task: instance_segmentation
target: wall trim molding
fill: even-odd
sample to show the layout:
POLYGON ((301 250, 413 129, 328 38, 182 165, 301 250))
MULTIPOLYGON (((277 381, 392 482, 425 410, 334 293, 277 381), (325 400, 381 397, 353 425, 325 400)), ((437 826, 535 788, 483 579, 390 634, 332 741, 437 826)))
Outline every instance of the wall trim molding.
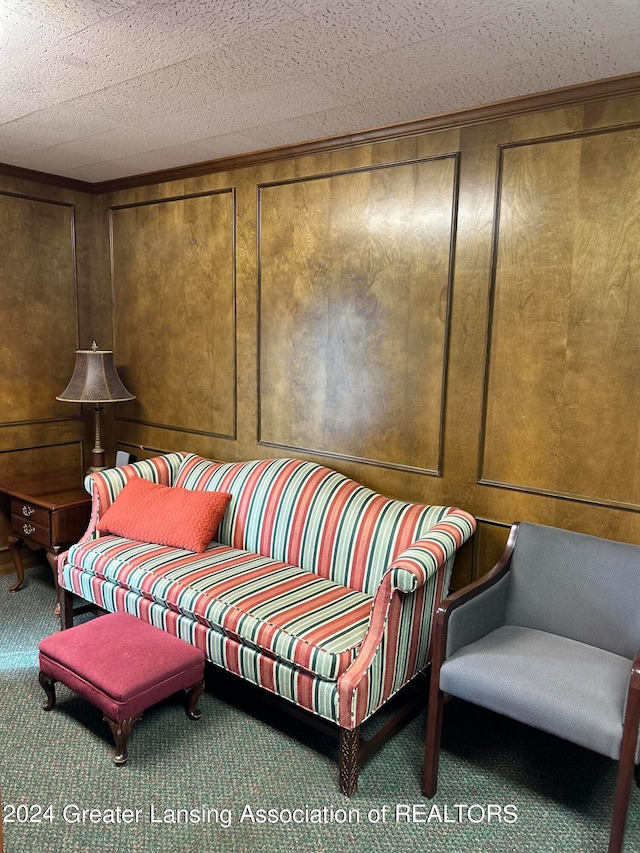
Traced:
POLYGON ((257 183, 257 324, 256 328, 257 356, 257 444, 264 446, 381 467, 387 469, 398 470, 441 478, 443 473, 445 426, 445 417, 447 401, 449 350, 458 214, 460 183, 460 151, 448 151, 441 154, 384 163, 370 164, 347 169, 330 171, 261 183, 257 183), (263 365, 262 344, 263 339, 262 324, 262 225, 263 190, 362 173, 373 172, 408 166, 416 166, 443 160, 453 160, 452 196, 446 296, 446 315, 444 319, 443 359, 440 389, 440 411, 438 421, 438 446, 436 467, 432 468, 412 465, 406 463, 363 457, 351 454, 266 439, 263 435, 262 413, 263 409, 262 376, 263 365))
POLYGON ((180 180, 304 156, 331 152, 378 142, 395 140, 438 130, 446 130, 525 115, 529 113, 640 93, 640 71, 635 73, 602 79, 481 105, 401 123, 362 131, 246 153, 241 155, 200 162, 179 167, 93 183, 7 164, 0 163, 0 175, 97 195, 177 180, 180 180))
POLYGON ((29 169, 8 164, 0 163, 0 176, 35 182, 40 184, 52 186, 91 194, 95 193, 94 184, 76 179, 29 169))
MULTIPOLYGON (((78 274, 77 269, 76 220, 76 203, 38 196, 25 193, 0 189, 0 196, 40 204, 46 204, 68 209, 69 215, 70 260, 71 266, 70 270, 73 296, 75 319, 74 323, 75 339, 75 349, 78 350, 80 346, 78 274)), ((81 404, 75 404, 74 414, 31 419, 0 421, 0 428, 55 422, 62 422, 72 420, 80 420, 84 417, 81 404)))
POLYGON ((279 450, 289 451, 322 458, 341 460, 358 464, 374 466, 378 468, 401 471, 438 478, 442 477, 441 471, 398 463, 389 462, 371 458, 352 455, 315 448, 311 448, 257 439, 258 446, 275 448, 279 450))
POLYGON ((258 151, 236 156, 201 162, 181 167, 95 183, 91 186, 94 193, 107 193, 159 183, 190 178, 315 154, 327 153, 383 141, 390 141, 438 130, 446 130, 524 115, 529 113, 628 95, 640 92, 640 72, 552 90, 436 115, 413 121, 258 151))
POLYGON ((476 483, 480 486, 498 488, 526 494, 591 505, 603 508, 611 508, 636 513, 640 512, 640 503, 612 498, 600 498, 575 492, 568 492, 525 483, 512 482, 491 476, 485 470, 485 458, 487 446, 487 424, 494 343, 494 316, 497 290, 498 256, 500 244, 500 224, 505 152, 513 149, 573 140, 636 130, 640 129, 640 122, 636 122, 562 133, 551 136, 535 137, 498 145, 492 229, 492 240, 488 305, 485 335, 482 402, 478 450, 476 483))
POLYGON ((604 509, 610 508, 635 513, 640 513, 640 504, 604 498, 597 498, 592 496, 535 487, 496 480, 481 478, 477 481, 480 486, 496 488, 537 496, 548 497, 553 499, 594 506, 604 509))
POLYGON ((161 197, 117 205, 110 205, 108 209, 109 254, 110 264, 110 282, 112 306, 112 337, 114 349, 118 350, 118 317, 116 293, 116 275, 114 217, 116 212, 143 207, 168 204, 218 196, 229 195, 231 200, 231 242, 232 260, 231 281, 233 311, 232 321, 233 339, 233 424, 231 433, 221 433, 173 424, 155 422, 119 414, 120 406, 115 406, 115 417, 117 421, 138 424, 143 426, 214 438, 236 441, 238 429, 238 398, 237 333, 237 244, 237 199, 235 185, 221 188, 167 197, 161 197))

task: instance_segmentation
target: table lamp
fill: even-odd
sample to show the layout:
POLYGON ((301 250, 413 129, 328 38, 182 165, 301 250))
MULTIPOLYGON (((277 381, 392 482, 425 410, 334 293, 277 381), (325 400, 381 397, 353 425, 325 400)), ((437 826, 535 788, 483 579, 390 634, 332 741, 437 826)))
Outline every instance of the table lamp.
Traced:
POLYGON ((93 404, 95 420, 95 445, 92 452, 92 465, 89 469, 90 472, 105 470, 105 451, 101 444, 101 417, 104 403, 125 401, 135 399, 135 395, 131 394, 123 384, 117 372, 113 359, 113 352, 99 350, 94 340, 90 350, 76 350, 76 361, 73 374, 67 388, 55 398, 62 401, 93 404))

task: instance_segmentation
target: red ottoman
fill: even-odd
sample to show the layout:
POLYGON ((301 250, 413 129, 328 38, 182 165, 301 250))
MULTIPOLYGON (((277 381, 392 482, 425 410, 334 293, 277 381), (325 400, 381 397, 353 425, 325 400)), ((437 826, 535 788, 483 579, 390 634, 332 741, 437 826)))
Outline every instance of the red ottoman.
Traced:
POLYGON ((204 653, 186 642, 127 613, 111 613, 49 636, 39 643, 40 683, 49 698, 43 707, 49 712, 56 705, 55 683, 59 681, 98 707, 111 728, 116 744, 115 764, 121 765, 127 761, 127 739, 132 727, 141 717, 144 710, 181 690, 186 690, 188 695, 187 714, 191 719, 199 719, 202 712, 195 707, 204 687, 204 653))

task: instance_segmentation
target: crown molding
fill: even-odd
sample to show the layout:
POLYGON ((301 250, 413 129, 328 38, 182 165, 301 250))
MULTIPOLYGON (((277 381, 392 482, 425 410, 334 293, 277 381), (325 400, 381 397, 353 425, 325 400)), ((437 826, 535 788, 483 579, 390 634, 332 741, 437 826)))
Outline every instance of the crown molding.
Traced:
POLYGON ((436 115, 413 121, 273 148, 146 173, 101 182, 91 183, 8 165, 0 164, 0 174, 88 193, 100 194, 250 167, 298 157, 331 152, 378 142, 391 141, 439 130, 445 130, 516 117, 548 109, 559 108, 640 93, 640 72, 570 86, 436 115))
POLYGON ((251 167, 297 157, 331 152, 381 141, 389 141, 437 130, 444 130, 515 117, 529 113, 627 95, 640 92, 640 72, 581 84, 436 115, 422 119, 339 136, 328 137, 307 142, 252 152, 246 154, 202 162, 186 166, 97 183, 93 185, 93 192, 104 193, 175 180, 181 180, 234 169, 251 167))
POLYGON ((8 164, 0 163, 0 176, 35 182, 41 184, 73 190, 93 194, 95 185, 90 183, 62 176, 29 169, 8 164))

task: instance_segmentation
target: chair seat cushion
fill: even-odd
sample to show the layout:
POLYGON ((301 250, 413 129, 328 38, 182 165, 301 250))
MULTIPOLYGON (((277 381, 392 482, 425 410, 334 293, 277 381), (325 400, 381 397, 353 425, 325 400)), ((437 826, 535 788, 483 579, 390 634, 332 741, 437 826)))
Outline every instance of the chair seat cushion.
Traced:
POLYGON ((135 715, 182 689, 188 689, 204 678, 204 654, 200 649, 129 614, 114 613, 102 616, 47 637, 39 645, 40 670, 53 679, 61 682, 98 707, 111 719, 119 721, 135 715))
POLYGON ((69 552, 69 563, 98 578, 113 581, 121 587, 163 604, 272 657, 329 680, 335 680, 353 661, 367 630, 373 601, 372 597, 295 566, 252 553, 213 543, 202 554, 111 536, 72 546, 69 552))
POLYGON ((632 661, 612 653, 563 637, 529 628, 508 625, 501 627, 454 653, 442 666, 439 685, 443 691, 550 733, 614 759, 619 758, 624 712, 632 661))

